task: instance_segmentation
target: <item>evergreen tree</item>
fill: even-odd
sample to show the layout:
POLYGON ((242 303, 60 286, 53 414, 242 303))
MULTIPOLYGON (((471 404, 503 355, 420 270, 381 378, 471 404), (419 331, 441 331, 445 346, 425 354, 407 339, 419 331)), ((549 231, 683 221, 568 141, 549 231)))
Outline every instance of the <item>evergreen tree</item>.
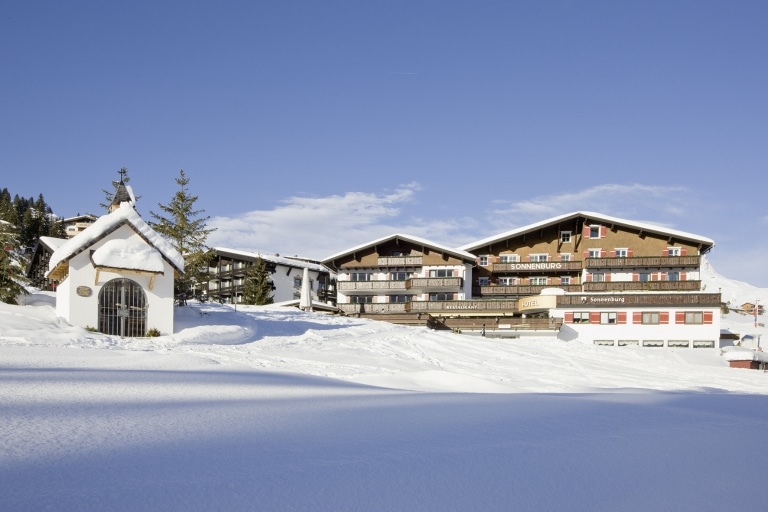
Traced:
POLYGON ((23 260, 16 249, 18 246, 18 240, 16 236, 14 227, 8 223, 0 221, 0 301, 11 304, 17 304, 17 297, 28 294, 22 283, 26 281, 24 269, 25 267, 23 260))
POLYGON ((249 305, 265 305, 273 303, 273 299, 272 292, 274 288, 270 279, 271 274, 265 261, 259 257, 255 262, 251 264, 246 268, 244 289, 243 303, 249 305))
POLYGON ((199 196, 190 195, 188 189, 190 179, 186 177, 184 170, 180 170, 179 177, 174 180, 180 187, 168 205, 158 204, 161 213, 149 212, 155 221, 150 221, 149 225, 171 243, 184 258, 185 262, 185 274, 175 281, 175 291, 177 295, 182 293, 190 294, 196 285, 209 281, 209 262, 213 255, 213 251, 206 246, 207 236, 215 229, 208 229, 206 223, 209 217, 198 217, 205 210, 195 210, 194 206, 199 196))

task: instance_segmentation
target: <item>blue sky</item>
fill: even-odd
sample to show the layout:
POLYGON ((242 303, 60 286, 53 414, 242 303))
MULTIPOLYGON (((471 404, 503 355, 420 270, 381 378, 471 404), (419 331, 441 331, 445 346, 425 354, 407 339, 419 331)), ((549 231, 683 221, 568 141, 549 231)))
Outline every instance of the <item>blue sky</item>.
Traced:
POLYGON ((3 99, 0 152, 1 186, 26 198, 42 192, 59 216, 101 212, 102 193, 126 166, 144 217, 174 196, 179 169, 184 169, 215 232, 208 241, 213 245, 322 258, 396 231, 456 246, 557 215, 582 210, 662 225, 715 239, 709 258, 719 274, 768 288, 764 168, 768 158, 767 1, 553 1, 455 2, 450 1, 312 2, 67 2, 10 0, 0 12, 0 93, 3 99))

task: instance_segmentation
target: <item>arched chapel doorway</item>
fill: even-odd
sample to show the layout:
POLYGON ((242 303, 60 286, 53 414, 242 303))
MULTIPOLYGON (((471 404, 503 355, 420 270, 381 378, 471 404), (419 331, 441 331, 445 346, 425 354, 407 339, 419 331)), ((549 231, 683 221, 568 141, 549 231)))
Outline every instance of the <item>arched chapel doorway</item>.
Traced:
POLYGON ((147 331, 146 322, 147 301, 145 292, 139 284, 132 280, 125 278, 119 278, 109 281, 104 285, 99 293, 99 331, 105 334, 132 337, 138 337, 145 336, 147 331))

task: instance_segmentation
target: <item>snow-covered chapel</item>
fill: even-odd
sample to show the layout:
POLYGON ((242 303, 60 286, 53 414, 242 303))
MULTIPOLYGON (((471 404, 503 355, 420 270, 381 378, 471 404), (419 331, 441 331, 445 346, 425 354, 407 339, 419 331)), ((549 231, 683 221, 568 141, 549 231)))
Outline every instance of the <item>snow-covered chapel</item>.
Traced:
POLYGON ((130 188, 120 180, 108 214, 101 217, 83 231, 60 246, 51 256, 46 276, 59 282, 56 291, 56 314, 73 325, 94 329, 106 334, 125 336, 145 336, 151 329, 163 334, 173 333, 174 307, 174 278, 184 272, 184 260, 180 253, 145 222, 135 210, 135 197, 130 188))

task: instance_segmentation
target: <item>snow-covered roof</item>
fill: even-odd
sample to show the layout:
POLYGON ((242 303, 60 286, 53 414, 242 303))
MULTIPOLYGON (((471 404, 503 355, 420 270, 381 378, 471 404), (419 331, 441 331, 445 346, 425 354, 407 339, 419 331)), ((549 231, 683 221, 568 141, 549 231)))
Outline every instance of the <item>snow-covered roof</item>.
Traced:
POLYGON ((302 269, 307 268, 310 270, 320 272, 328 272, 328 269, 322 265, 295 258, 283 257, 256 251, 249 251, 226 248, 216 247, 213 249, 220 254, 232 256, 238 256, 246 258, 260 258, 265 261, 284 266, 302 269))
POLYGON ((645 222, 640 222, 613 217, 598 213, 585 211, 579 211, 551 218, 515 229, 461 246, 460 249, 470 251, 501 241, 543 228, 550 225, 581 217, 591 221, 595 221, 607 224, 616 224, 631 227, 645 231, 688 240, 707 246, 705 252, 712 248, 715 244, 713 240, 702 236, 667 228, 662 226, 645 222))
POLYGON ((37 240, 47 247, 52 251, 54 251, 61 247, 61 246, 69 240, 65 238, 59 238, 46 236, 42 236, 37 240))
POLYGON ((461 259, 475 262, 476 256, 464 250, 453 248, 425 239, 403 234, 393 234, 360 245, 325 258, 323 262, 331 262, 336 259, 382 243, 397 239, 423 246, 448 254, 458 257, 461 259))
POLYGON ((95 266, 145 271, 155 273, 162 273, 164 269, 162 255, 157 249, 134 238, 127 240, 117 239, 107 241, 90 256, 95 266))
MULTIPOLYGON (((131 203, 124 202, 110 214, 101 217, 76 236, 66 241, 53 252, 49 264, 48 276, 60 265, 64 263, 77 254, 86 249, 119 227, 127 224, 179 272, 183 274, 184 260, 182 256, 175 248, 148 225, 138 214, 131 203)), ((145 266, 156 268, 156 259, 149 253, 143 252, 130 244, 104 244, 109 247, 100 253, 100 265, 116 268, 122 268, 141 269, 145 266), (151 259, 155 262, 141 263, 136 261, 140 255, 151 259)))

